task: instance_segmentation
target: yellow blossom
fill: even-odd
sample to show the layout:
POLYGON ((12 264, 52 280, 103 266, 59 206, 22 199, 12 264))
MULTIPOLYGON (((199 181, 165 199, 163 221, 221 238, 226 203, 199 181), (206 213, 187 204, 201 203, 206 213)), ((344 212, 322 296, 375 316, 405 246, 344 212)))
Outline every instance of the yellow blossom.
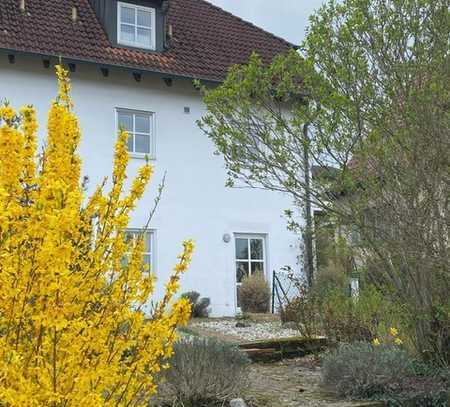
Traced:
POLYGON ((402 345, 403 343, 403 342, 400 338, 396 337, 398 338, 395 338, 394 343, 397 345, 402 345))
POLYGON ((396 337, 398 335, 398 331, 395 327, 391 327, 390 330, 390 334, 394 337, 396 337))
POLYGON ((9 105, 3 105, 5 106, 0 106, 0 119, 3 119, 7 121, 10 121, 15 117, 16 113, 13 108, 9 105))
POLYGON ((40 406, 92 407, 103 406, 147 406, 149 398, 158 390, 154 378, 162 368, 167 368, 176 338, 176 326, 187 323, 190 313, 190 303, 183 299, 174 300, 181 276, 189 266, 194 246, 191 240, 184 242, 182 252, 167 285, 165 296, 150 315, 144 314, 145 305, 150 301, 155 285, 154 275, 146 270, 143 259, 144 241, 125 242, 123 236, 132 211, 143 194, 152 173, 151 165, 145 164, 139 171, 129 190, 125 190, 126 170, 129 156, 126 147, 127 133, 121 132, 116 143, 111 190, 105 194, 106 180, 96 188, 92 197, 85 197, 81 181, 81 160, 76 151, 81 137, 77 118, 72 110, 68 72, 63 67, 57 66, 59 93, 48 114, 46 146, 41 159, 37 159, 37 124, 35 111, 30 105, 22 108, 19 115, 8 105, 0 106, 0 163, 0 404, 5 407, 40 406), (125 255, 130 259, 124 264, 125 255))
POLYGON ((373 345, 375 346, 379 346, 381 344, 379 339, 377 338, 375 338, 372 342, 373 345))

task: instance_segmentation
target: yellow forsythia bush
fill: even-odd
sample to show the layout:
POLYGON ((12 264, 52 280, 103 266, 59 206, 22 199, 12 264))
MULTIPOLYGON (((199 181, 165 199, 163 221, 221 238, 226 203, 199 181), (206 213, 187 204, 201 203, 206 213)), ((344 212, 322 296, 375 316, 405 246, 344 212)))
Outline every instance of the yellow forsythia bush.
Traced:
POLYGON ((156 392, 155 375, 165 364, 176 338, 175 326, 188 322, 191 307, 186 299, 174 301, 173 297, 179 286, 179 278, 190 262, 193 248, 192 240, 184 242, 184 250, 167 285, 165 297, 153 307, 151 316, 142 312, 154 289, 154 275, 143 266, 143 237, 128 243, 124 237, 130 214, 143 193, 153 171, 148 163, 141 168, 129 191, 124 191, 128 155, 126 146, 127 134, 121 131, 116 145, 111 187, 106 191, 105 183, 99 186, 91 197, 85 197, 80 180, 81 160, 77 153, 80 136, 78 121, 72 110, 68 73, 58 65, 59 93, 49 112, 46 146, 41 154, 37 155, 37 124, 34 109, 28 105, 16 113, 9 104, 0 106, 0 406, 52 406, 56 407, 147 406, 150 396, 156 392))

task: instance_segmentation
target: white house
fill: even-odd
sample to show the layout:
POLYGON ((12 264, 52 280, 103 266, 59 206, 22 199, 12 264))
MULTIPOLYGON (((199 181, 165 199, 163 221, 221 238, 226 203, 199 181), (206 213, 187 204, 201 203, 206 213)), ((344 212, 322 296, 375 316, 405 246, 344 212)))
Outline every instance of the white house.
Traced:
POLYGON ((80 119, 83 135, 81 150, 84 174, 89 177, 89 191, 106 175, 111 173, 113 149, 119 124, 130 130, 130 178, 143 162, 145 155, 150 156, 155 168, 153 182, 134 214, 129 232, 137 231, 145 224, 163 174, 167 173, 162 200, 152 221, 148 241, 147 259, 159 279, 158 296, 174 264, 183 239, 192 238, 197 242, 192 266, 183 279, 183 291, 195 290, 211 298, 212 315, 233 315, 238 308, 237 287, 242 274, 263 271, 269 281, 272 271, 287 265, 296 268, 298 250, 295 236, 287 230, 282 214, 290 205, 289 198, 274 192, 225 188, 225 171, 222 158, 214 155, 214 145, 199 129, 195 123, 206 112, 200 96, 191 79, 200 79, 206 83, 219 84, 230 65, 245 62, 254 50, 268 61, 276 54, 288 50, 291 44, 202 0, 0 0, 0 99, 6 98, 15 106, 32 103, 37 109, 41 125, 40 134, 44 138, 46 117, 50 102, 57 92, 53 66, 60 59, 71 71, 75 109, 80 119))

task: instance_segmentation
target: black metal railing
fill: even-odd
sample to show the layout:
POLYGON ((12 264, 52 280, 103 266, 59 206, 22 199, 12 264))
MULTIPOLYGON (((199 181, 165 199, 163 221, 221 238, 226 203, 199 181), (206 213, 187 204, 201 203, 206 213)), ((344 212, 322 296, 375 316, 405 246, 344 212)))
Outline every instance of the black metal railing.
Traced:
POLYGON ((288 295, 275 270, 273 270, 272 277, 272 293, 271 310, 274 315, 277 309, 282 309, 289 301, 288 295), (278 307, 275 306, 277 302, 278 307))

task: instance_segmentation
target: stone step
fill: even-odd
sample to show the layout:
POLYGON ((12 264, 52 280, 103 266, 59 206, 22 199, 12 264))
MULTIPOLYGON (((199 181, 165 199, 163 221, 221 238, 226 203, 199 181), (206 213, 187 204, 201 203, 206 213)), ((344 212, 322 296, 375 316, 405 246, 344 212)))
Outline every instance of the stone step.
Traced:
POLYGON ((251 347, 247 349, 242 349, 243 352, 246 353, 250 360, 254 362, 270 362, 279 361, 283 359, 283 354, 278 350, 274 348, 259 349, 257 348, 252 349, 251 347))
POLYGON ((327 346, 327 342, 326 338, 314 338, 293 337, 287 338, 254 341, 240 344, 239 346, 249 357, 253 361, 273 361, 298 357, 301 357, 312 353, 324 350, 327 346))
POLYGON ((294 348, 314 349, 320 347, 327 347, 327 340, 325 337, 309 338, 296 336, 292 337, 269 339, 239 343, 239 347, 242 349, 251 348, 265 349, 266 348, 272 348, 279 349, 296 347, 294 348))

